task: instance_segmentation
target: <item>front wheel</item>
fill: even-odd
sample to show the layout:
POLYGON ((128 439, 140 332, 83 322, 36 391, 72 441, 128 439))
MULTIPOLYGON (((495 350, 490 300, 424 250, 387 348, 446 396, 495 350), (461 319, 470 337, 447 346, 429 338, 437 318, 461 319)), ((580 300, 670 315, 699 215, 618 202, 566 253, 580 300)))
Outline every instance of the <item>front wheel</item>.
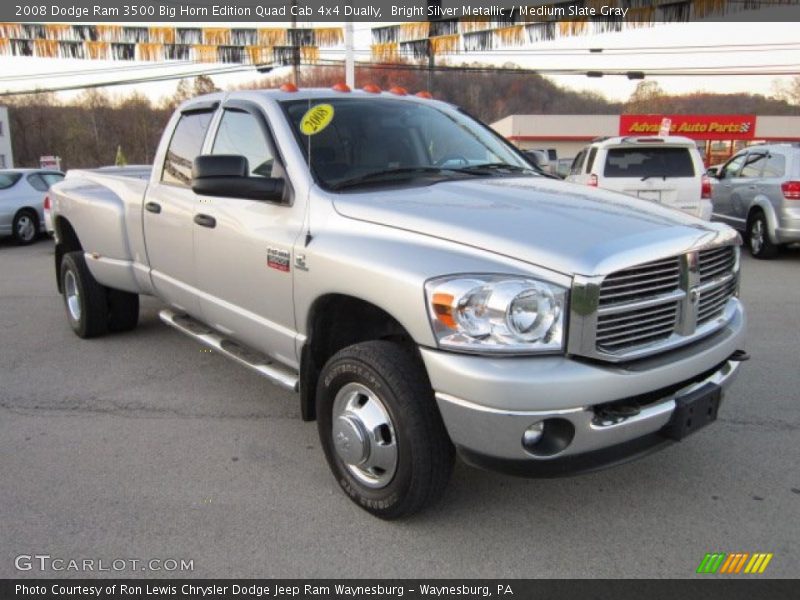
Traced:
POLYGON ((319 435, 329 465, 342 489, 357 504, 379 518, 392 519, 408 516, 435 502, 443 493, 453 468, 454 450, 446 432, 424 369, 415 356, 398 344, 385 341, 370 341, 347 347, 333 356, 322 369, 317 392, 317 410, 319 435))
POLYGON ((748 225, 748 244, 750 252, 753 257, 760 259, 767 259, 775 257, 778 253, 779 247, 772 243, 770 239, 767 221, 765 215, 759 211, 754 214, 748 225))

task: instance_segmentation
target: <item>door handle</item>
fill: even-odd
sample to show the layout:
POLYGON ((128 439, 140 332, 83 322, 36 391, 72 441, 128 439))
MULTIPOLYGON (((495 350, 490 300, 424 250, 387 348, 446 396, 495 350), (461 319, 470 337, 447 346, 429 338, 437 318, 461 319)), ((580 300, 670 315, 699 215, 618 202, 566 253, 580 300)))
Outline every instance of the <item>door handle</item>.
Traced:
POLYGON ((195 223, 201 226, 209 228, 214 228, 216 225, 216 219, 210 215, 202 214, 196 214, 193 219, 195 223))
POLYGON ((145 205, 145 209, 149 212, 156 214, 159 214, 161 211, 161 205, 155 202, 150 201, 152 202, 147 202, 145 205))

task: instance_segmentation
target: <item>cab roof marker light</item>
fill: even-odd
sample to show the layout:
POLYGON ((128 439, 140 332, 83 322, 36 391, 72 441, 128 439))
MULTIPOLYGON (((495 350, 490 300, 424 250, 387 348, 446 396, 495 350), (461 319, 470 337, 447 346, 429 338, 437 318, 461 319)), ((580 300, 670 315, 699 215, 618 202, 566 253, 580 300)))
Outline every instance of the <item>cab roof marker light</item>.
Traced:
POLYGON ((382 92, 381 88, 378 85, 370 83, 363 86, 362 90, 368 93, 378 94, 382 92))
POLYGON ((433 99, 433 95, 428 91, 427 90, 423 90, 416 93, 415 95, 418 97, 426 99, 433 99))
POLYGON ((293 93, 298 92, 298 88, 295 84, 291 83, 285 83, 280 86, 279 90, 285 92, 289 93, 293 93))
POLYGON ((339 82, 332 86, 332 90, 339 92, 346 93, 351 92, 351 88, 345 83, 343 82, 339 82))
POLYGON ((389 89, 390 94, 391 93, 397 95, 404 96, 408 94, 407 90, 405 88, 398 86, 394 86, 389 89))

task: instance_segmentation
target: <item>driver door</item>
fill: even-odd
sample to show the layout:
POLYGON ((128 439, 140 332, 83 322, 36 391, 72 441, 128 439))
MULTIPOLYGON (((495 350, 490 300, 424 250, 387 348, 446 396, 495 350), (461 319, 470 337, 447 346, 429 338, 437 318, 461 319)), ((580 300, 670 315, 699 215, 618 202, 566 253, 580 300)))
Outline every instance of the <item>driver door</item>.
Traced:
POLYGON ((210 147, 210 154, 240 155, 247 157, 250 177, 276 177, 285 179, 288 190, 287 201, 280 202, 197 195, 196 216, 194 225, 195 263, 203 320, 211 326, 291 366, 298 366, 295 348, 295 334, 292 250, 303 224, 305 203, 293 202, 291 188, 264 115, 258 107, 248 102, 230 101, 225 105, 210 147))

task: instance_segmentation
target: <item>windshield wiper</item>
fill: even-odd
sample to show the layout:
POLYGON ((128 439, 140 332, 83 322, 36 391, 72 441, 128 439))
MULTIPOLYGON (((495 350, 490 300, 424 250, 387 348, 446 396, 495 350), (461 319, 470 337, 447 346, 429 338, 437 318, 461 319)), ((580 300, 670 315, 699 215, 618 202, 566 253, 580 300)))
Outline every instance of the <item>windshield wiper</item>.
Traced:
POLYGON ((467 172, 467 173, 479 171, 499 171, 503 170, 515 172, 537 172, 532 167, 524 167, 501 162, 496 162, 494 163, 486 163, 462 167, 454 170, 461 172, 467 172))
POLYGON ((363 183, 378 182, 382 180, 392 180, 398 175, 409 177, 427 175, 433 174, 438 175, 444 173, 452 173, 458 170, 438 167, 426 166, 419 166, 415 167, 405 167, 376 171, 341 181, 330 186, 332 189, 336 190, 359 185, 363 183))
POLYGON ((661 180, 666 180, 667 176, 668 175, 646 175, 642 177, 641 177, 640 181, 644 181, 652 177, 659 177, 663 179, 661 180))

